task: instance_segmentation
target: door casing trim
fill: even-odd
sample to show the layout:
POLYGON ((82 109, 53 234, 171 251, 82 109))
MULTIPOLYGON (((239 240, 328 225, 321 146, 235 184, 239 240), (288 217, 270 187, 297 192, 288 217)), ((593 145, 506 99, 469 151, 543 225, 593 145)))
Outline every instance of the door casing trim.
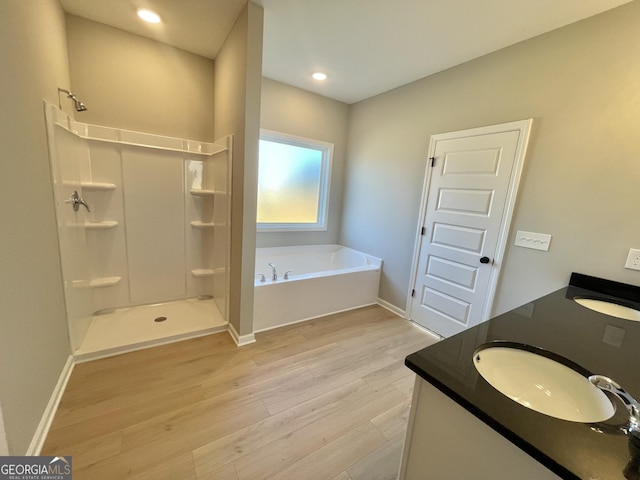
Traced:
MULTIPOLYGON (((504 256, 506 249, 509 232, 515 208, 515 204, 521 180, 533 119, 529 118, 524 120, 431 135, 429 145, 428 158, 434 157, 436 141, 453 139, 463 136, 468 137, 517 131, 519 132, 514 164, 509 184, 503 216, 501 221, 493 267, 490 275, 487 296, 487 301, 483 310, 482 321, 488 320, 491 316, 504 256)), ((411 273, 405 310, 407 314, 405 318, 412 319, 412 291, 416 285, 418 263, 422 236, 421 232, 426 220, 427 202, 431 181, 432 168, 430 162, 426 163, 421 200, 413 251, 411 273)))

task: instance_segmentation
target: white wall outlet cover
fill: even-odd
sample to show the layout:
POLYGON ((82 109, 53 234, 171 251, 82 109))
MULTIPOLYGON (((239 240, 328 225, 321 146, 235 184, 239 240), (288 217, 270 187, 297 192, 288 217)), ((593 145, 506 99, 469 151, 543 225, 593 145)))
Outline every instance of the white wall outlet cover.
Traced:
POLYGON ((640 270, 640 250, 636 249, 630 249, 629 252, 626 263, 625 264, 625 268, 630 269, 636 270, 640 270))
POLYGON ((551 239, 551 235, 531 232, 521 231, 517 231, 514 245, 518 246, 545 251, 549 250, 551 239))

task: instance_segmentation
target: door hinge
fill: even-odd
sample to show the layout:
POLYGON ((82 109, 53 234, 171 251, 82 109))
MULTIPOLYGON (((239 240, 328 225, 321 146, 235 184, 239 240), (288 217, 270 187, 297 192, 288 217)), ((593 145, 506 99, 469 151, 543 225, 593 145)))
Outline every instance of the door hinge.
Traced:
POLYGON ((433 167, 435 166, 435 157, 429 157, 430 162, 430 166, 433 167))
POLYGON ((421 229, 421 236, 424 236, 426 233, 426 228, 423 226, 421 229))
POLYGON ((411 296, 414 297, 415 297, 415 289, 412 289, 411 296))

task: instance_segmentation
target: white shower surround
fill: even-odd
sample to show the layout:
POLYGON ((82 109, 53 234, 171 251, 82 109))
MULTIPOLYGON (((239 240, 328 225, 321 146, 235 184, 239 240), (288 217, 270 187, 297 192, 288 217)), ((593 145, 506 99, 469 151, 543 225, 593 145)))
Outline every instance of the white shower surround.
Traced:
POLYGON ((70 336, 73 350, 79 348, 96 311, 191 298, 200 295, 213 295, 223 316, 227 319, 229 220, 230 216, 229 183, 232 137, 226 137, 215 143, 202 142, 82 123, 74 120, 54 106, 45 103, 50 152, 70 336), (76 214, 65 201, 75 189, 89 204, 91 212, 81 208, 76 214))
POLYGON ((259 332, 306 320, 377 303, 382 260, 340 245, 307 245, 301 246, 256 248, 256 276, 254 294, 254 331, 259 332), (277 269, 278 281, 272 281, 272 270, 268 263, 273 263, 277 269), (290 270, 289 279, 284 280, 284 274, 290 270), (265 282, 261 282, 259 274, 265 275, 265 282))

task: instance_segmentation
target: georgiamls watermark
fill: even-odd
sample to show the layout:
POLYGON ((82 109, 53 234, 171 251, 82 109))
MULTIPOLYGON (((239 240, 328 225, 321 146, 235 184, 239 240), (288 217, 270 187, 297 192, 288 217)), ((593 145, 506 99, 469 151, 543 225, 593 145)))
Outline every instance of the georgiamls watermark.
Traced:
POLYGON ((72 456, 0 456, 0 480, 72 480, 72 456))

